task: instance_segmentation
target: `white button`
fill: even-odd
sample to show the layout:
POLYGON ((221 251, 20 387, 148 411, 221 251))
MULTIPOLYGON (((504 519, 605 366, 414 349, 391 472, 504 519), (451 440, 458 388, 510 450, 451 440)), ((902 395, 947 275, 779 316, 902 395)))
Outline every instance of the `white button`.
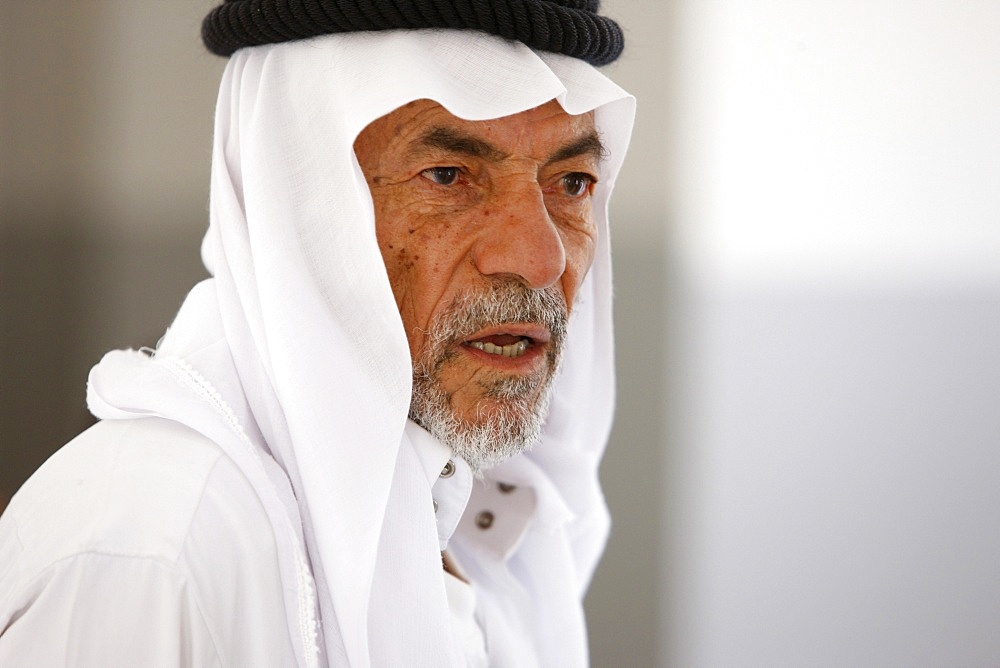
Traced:
POLYGON ((449 460, 444 467, 441 472, 440 477, 444 478, 448 478, 452 476, 455 472, 456 468, 454 462, 451 460, 449 460))
POLYGON ((498 488, 501 493, 508 494, 515 490, 516 486, 512 484, 506 483, 498 483, 498 488))
POLYGON ((494 516, 492 512, 488 511, 483 511, 478 514, 476 518, 476 525, 482 530, 489 529, 492 525, 494 521, 494 516))

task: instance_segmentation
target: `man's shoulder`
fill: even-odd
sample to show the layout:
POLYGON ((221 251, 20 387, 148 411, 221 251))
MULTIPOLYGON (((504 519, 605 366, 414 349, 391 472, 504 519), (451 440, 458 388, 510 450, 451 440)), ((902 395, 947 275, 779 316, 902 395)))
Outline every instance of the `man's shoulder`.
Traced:
POLYGON ((251 533, 270 532, 268 521, 252 487, 234 464, 212 440, 176 422, 153 417, 132 420, 99 422, 59 450, 29 479, 13 499, 0 524, 0 531, 9 549, 21 553, 13 556, 23 567, 41 569, 62 559, 89 553, 156 560, 173 565, 182 559, 190 541, 200 539, 191 532, 206 525, 223 528, 234 523, 249 528, 251 533))
POLYGON ((257 493, 235 463, 214 442, 182 425, 158 418, 100 422, 63 447, 21 488, 0 520, 0 656, 41 657, 36 664, 56 663, 50 656, 70 656, 87 665, 135 665, 155 656, 154 663, 248 665, 260 658, 261 665, 282 665, 293 654, 285 620, 283 591, 275 535, 257 493))

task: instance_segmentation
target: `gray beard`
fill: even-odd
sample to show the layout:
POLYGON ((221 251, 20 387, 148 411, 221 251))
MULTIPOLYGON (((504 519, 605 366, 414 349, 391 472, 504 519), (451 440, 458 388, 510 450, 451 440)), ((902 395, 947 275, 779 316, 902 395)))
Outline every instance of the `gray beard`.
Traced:
POLYGON ((560 365, 568 318, 568 310, 561 292, 556 286, 540 290, 533 290, 513 281, 494 283, 491 287, 464 292, 432 323, 425 347, 413 366, 413 386, 409 417, 464 459, 475 472, 485 470, 526 450, 539 439, 548 411, 553 381, 560 365), (442 370, 456 357, 452 347, 480 329, 505 323, 541 323, 549 329, 551 336, 548 347, 546 369, 541 373, 528 376, 497 376, 481 383, 483 398, 492 403, 488 411, 482 411, 482 418, 475 421, 462 421, 455 415, 451 396, 441 388, 442 370))

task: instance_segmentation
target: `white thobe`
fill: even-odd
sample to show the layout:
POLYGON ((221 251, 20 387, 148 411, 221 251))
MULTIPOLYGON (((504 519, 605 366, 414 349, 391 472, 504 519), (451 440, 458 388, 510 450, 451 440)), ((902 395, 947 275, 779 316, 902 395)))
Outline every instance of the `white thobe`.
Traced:
MULTIPOLYGON (((274 531, 251 484, 214 442, 178 423, 158 418, 101 422, 79 436, 48 461, 15 497, 0 523, 0 666, 105 665, 288 665, 294 662, 293 641, 287 629, 274 531)), ((500 561, 519 543, 529 524, 535 505, 532 491, 474 479, 467 466, 421 429, 409 423, 406 440, 421 465, 434 504, 440 547, 444 550, 456 529, 473 549, 491 551, 500 561)), ((464 650, 467 665, 485 665, 488 640, 474 617, 478 583, 469 585, 448 576, 445 580, 458 646, 464 650)), ((526 646, 497 648, 497 657, 531 651, 526 646)), ((508 645, 511 631, 497 634, 508 645)))

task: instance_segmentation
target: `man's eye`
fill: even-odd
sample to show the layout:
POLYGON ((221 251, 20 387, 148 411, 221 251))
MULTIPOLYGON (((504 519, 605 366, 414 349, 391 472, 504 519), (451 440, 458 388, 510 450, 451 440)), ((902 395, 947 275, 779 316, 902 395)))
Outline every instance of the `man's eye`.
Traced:
POLYGON ((434 167, 422 171, 421 174, 435 183, 446 186, 453 185, 458 181, 460 170, 458 167, 434 167))
POLYGON ((572 197, 581 197, 589 191, 591 185, 595 183, 595 179, 589 175, 584 173, 571 173, 562 177, 562 186, 566 194, 572 197))

